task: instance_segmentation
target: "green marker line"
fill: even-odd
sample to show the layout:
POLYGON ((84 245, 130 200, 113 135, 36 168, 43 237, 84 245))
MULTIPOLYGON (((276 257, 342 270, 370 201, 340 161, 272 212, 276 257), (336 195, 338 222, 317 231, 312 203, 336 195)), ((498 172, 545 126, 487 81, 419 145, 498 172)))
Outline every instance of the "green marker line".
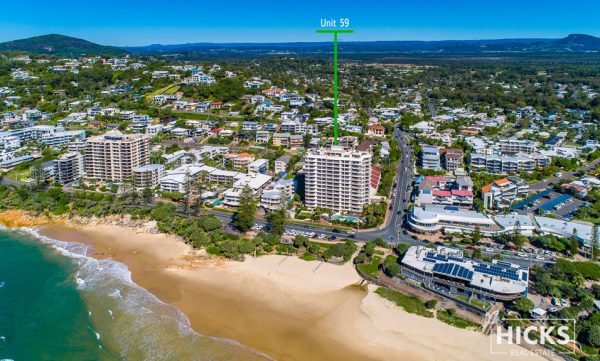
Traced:
POLYGON ((334 31, 334 91, 334 145, 338 145, 338 49, 337 45, 338 33, 334 31))
POLYGON ((334 35, 334 145, 338 145, 338 49, 337 42, 339 33, 353 33, 353 30, 347 29, 342 30, 332 29, 319 29, 315 31, 318 33, 330 33, 334 35))
POLYGON ((346 29, 342 30, 338 29, 319 29, 315 31, 318 33, 353 33, 354 31, 350 29, 346 29))

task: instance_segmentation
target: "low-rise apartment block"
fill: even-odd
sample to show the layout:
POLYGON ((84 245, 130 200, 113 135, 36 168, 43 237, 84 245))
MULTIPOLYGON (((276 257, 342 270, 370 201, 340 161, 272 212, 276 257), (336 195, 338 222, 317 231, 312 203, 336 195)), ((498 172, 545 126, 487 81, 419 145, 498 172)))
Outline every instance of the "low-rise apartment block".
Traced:
POLYGON ((68 184, 81 179, 84 174, 84 163, 83 156, 79 153, 75 152, 71 152, 65 154, 58 158, 54 160, 54 175, 55 181, 61 184, 68 184))
POLYGON ((140 189, 148 188, 153 189, 159 185, 160 180, 165 174, 165 166, 161 164, 149 164, 142 166, 138 167, 133 170, 134 176, 134 184, 135 188, 140 189))
POLYGON ((519 177, 510 177, 501 179, 487 185, 482 188, 483 205, 485 209, 494 210, 499 210, 509 208, 514 202, 527 197, 529 190, 529 185, 519 177))
POLYGON ((512 139, 502 139, 499 143, 501 154, 506 155, 514 155, 518 153, 523 153, 528 154, 535 153, 536 149, 535 143, 529 140, 520 140, 510 138, 512 139))
POLYGON ((223 156, 223 163, 225 167, 231 167, 235 169, 240 169, 245 168, 255 160, 255 156, 251 154, 247 153, 243 153, 235 154, 230 153, 223 156))
POLYGON ((440 149, 436 146, 422 145, 421 156, 421 160, 422 168, 428 170, 441 170, 440 153, 440 149))
POLYGON ((445 154, 444 160, 445 164, 445 168, 449 171, 454 171, 459 168, 463 168, 463 161, 464 153, 462 149, 457 149, 449 148, 451 149, 446 149, 445 154))
POLYGON ((281 157, 277 158, 274 162, 274 170, 275 174, 278 174, 286 171, 289 164, 291 160, 291 156, 289 155, 282 155, 281 157))
POLYGON ((419 192, 415 202, 417 206, 429 204, 451 205, 461 207, 471 208, 473 204, 473 183, 470 177, 466 176, 461 176, 456 178, 441 176, 425 176, 418 186, 419 192))
POLYGON ((270 162, 266 159, 258 159, 248 165, 248 172, 251 173, 259 173, 263 174, 267 172, 269 163, 270 162))
POLYGON ((470 159, 470 163, 472 171, 482 171, 490 173, 511 174, 518 173, 524 171, 529 172, 533 171, 538 167, 543 167, 551 164, 551 159, 538 153, 530 154, 528 155, 521 153, 514 156, 487 155, 476 153, 472 153, 470 159))

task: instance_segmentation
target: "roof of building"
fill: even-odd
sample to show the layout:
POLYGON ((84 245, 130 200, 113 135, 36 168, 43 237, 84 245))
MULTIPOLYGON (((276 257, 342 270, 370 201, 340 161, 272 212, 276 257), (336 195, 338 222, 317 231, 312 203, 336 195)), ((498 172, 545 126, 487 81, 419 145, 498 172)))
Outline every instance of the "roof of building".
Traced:
POLYGON ((376 145, 378 142, 370 140, 363 140, 356 148, 356 150, 361 151, 368 151, 371 147, 376 145))
POLYGON ((462 251, 444 247, 438 247, 434 250, 426 247, 413 246, 408 249, 401 263, 411 267, 440 277, 458 279, 472 287, 504 294, 518 294, 527 291, 529 273, 528 269, 508 262, 494 261, 490 263, 463 257, 462 251))
POLYGON ((455 195, 465 197, 473 196, 473 192, 470 190, 453 190, 451 191, 452 195, 455 195))
POLYGON ((136 172, 142 172, 151 171, 159 169, 164 168, 164 165, 160 164, 148 164, 146 165, 140 166, 134 169, 133 171, 136 172))

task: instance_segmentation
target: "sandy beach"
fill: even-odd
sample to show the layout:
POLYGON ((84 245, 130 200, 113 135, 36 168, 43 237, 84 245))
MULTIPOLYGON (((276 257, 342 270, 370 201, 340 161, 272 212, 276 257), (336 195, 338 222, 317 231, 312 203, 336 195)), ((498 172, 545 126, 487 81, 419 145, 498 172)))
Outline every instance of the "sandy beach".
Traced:
MULTIPOLYGON (((428 319, 404 312, 395 305, 372 292, 374 287, 358 286, 360 279, 350 263, 342 266, 318 262, 307 262, 294 257, 276 256, 250 257, 244 262, 231 262, 204 256, 188 247, 175 237, 166 235, 136 233, 133 229, 116 226, 95 225, 88 228, 72 228, 61 225, 48 225, 41 228, 41 233, 52 238, 89 244, 94 247, 94 258, 110 257, 127 265, 131 272, 133 281, 145 288, 162 300, 180 309, 190 320, 193 328, 200 334, 235 340, 277 360, 508 360, 510 355, 490 355, 490 338, 474 331, 458 329, 433 319, 428 319)), ((504 345, 503 350, 510 352, 514 347, 504 345)))

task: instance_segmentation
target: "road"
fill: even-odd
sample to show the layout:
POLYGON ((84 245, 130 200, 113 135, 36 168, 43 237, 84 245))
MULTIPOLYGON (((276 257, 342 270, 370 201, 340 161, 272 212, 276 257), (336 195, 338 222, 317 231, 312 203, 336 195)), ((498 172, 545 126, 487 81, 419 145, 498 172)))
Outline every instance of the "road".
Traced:
POLYGON ((600 158, 596 158, 595 160, 582 166, 575 170, 570 172, 562 172, 562 175, 559 177, 554 177, 534 184, 530 186, 530 193, 536 193, 539 191, 546 189, 552 185, 556 184, 568 179, 576 177, 575 173, 589 170, 594 168, 598 164, 600 163, 600 158))
POLYGON ((356 235, 356 239, 365 240, 371 240, 379 237, 390 243, 394 244, 400 242, 415 243, 415 240, 409 236, 401 233, 405 211, 410 199, 414 165, 411 151, 408 141, 408 136, 398 128, 395 128, 393 136, 397 141, 402 154, 396 171, 396 175, 394 183, 397 184, 392 195, 392 208, 388 223, 382 228, 378 230, 359 232, 356 235))

